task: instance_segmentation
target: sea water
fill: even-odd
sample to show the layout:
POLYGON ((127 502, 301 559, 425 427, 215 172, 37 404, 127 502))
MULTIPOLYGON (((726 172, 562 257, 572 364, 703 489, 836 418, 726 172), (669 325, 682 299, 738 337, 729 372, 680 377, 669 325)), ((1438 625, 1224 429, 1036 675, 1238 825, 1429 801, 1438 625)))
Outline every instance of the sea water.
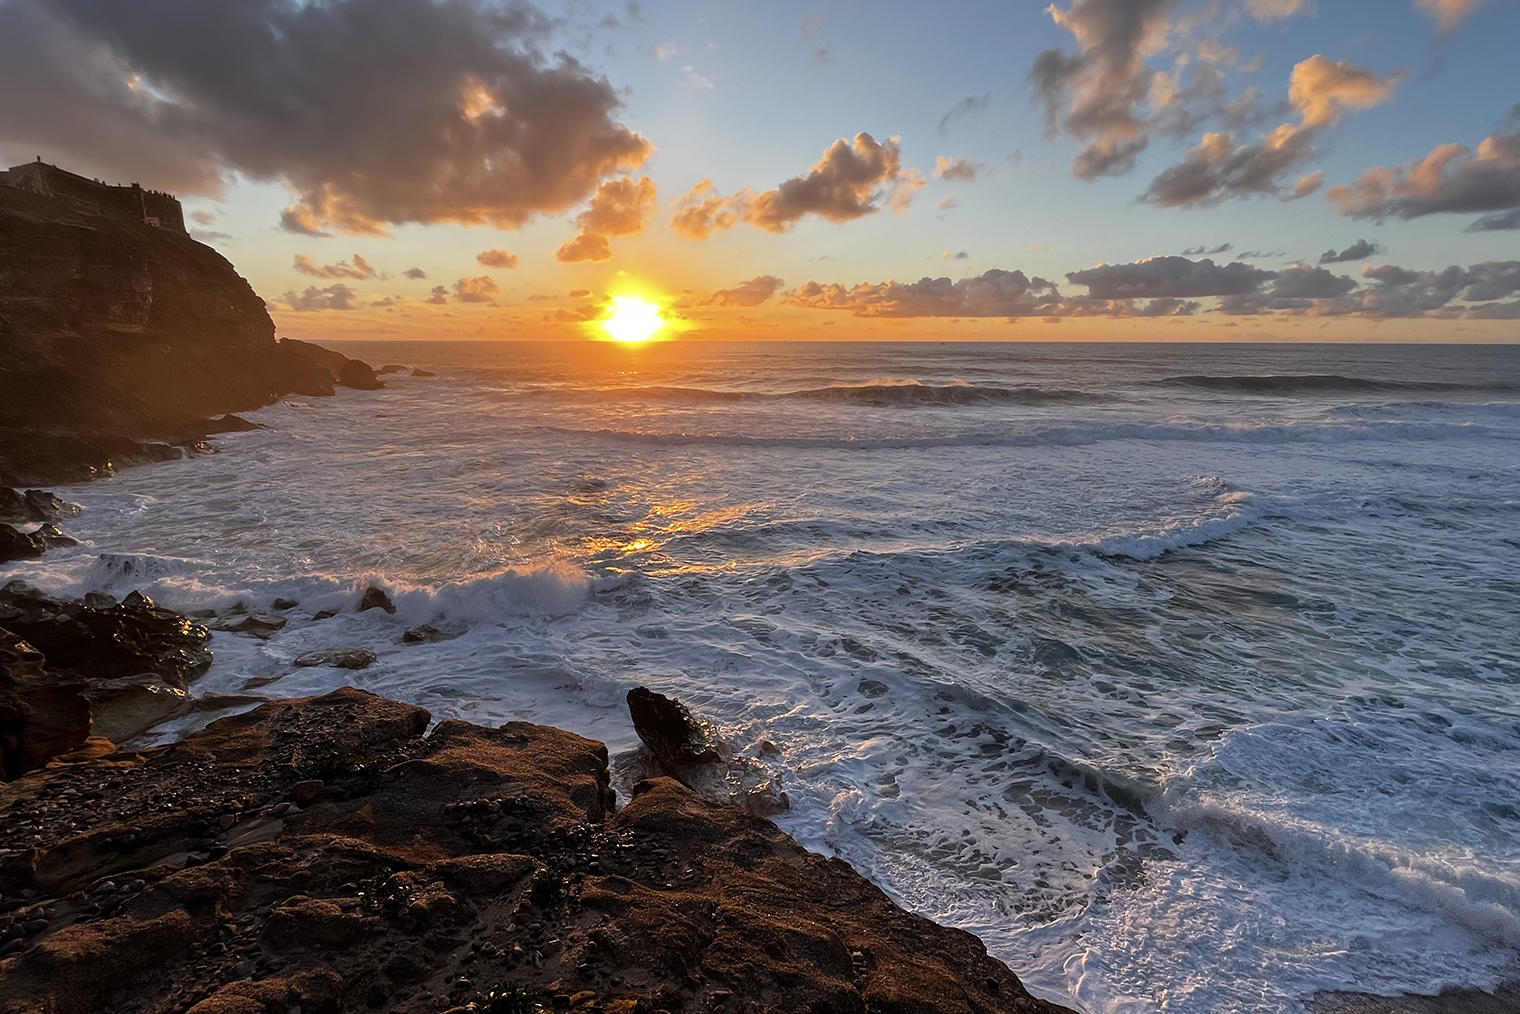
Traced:
POLYGON ((710 343, 678 341, 633 347, 596 343, 422 343, 337 346, 372 362, 426 367, 437 376, 387 375, 387 390, 291 399, 250 415, 262 429, 217 438, 219 451, 60 491, 87 509, 71 528, 86 544, 0 570, 58 592, 143 590, 173 608, 268 608, 277 596, 300 600, 272 639, 216 633, 216 665, 194 687, 198 709, 150 735, 159 741, 264 699, 319 693, 349 683, 471 721, 537 720, 605 740, 617 755, 636 746, 623 698, 637 684, 679 697, 748 752, 767 739, 793 808, 778 821, 805 846, 843 857, 913 911, 974 932, 1038 993, 1090 1012, 1290 1012, 1317 989, 1425 992, 1515 977, 1520 913, 1520 348, 710 343), (303 651, 351 645, 375 649, 380 662, 360 672, 292 666, 303 651), (387 589, 398 611, 355 611, 370 583, 387 589), (401 633, 426 622, 447 639, 405 646, 401 633))

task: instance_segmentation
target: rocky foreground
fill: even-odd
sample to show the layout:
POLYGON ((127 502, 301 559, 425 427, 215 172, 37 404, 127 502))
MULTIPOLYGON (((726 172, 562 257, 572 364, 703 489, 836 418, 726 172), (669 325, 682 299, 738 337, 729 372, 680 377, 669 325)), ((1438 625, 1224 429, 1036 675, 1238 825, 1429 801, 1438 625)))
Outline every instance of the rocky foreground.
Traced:
POLYGON ((734 807, 707 803, 671 777, 648 778, 615 810, 604 745, 555 729, 514 722, 497 729, 445 720, 426 735, 428 712, 350 688, 315 698, 278 702, 219 722, 171 747, 123 752, 99 738, 0 789, 0 1013, 37 1014, 86 1011, 287 1014, 345 1011, 634 1012, 1057 1012, 1064 1009, 1033 998, 975 937, 906 913, 844 863, 808 853, 770 823, 734 807))

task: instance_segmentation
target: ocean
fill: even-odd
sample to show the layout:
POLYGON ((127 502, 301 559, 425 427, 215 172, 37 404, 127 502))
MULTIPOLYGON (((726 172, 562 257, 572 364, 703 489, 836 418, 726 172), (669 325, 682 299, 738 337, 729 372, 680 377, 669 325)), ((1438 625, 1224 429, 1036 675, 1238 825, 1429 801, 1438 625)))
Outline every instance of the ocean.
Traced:
POLYGON ((753 756, 761 742, 793 805, 777 822, 807 847, 846 859, 911 910, 975 933, 1037 993, 1095 1014, 1295 1011, 1316 989, 1425 992, 1516 977, 1520 916, 1520 347, 713 343, 678 341, 630 347, 604 343, 331 343, 349 356, 434 370, 436 377, 386 376, 388 390, 292 399, 249 415, 263 430, 217 437, 218 451, 58 491, 87 508, 69 529, 86 544, 0 569, 56 592, 141 590, 181 610, 300 600, 272 639, 217 632, 215 667, 195 685, 196 711, 149 734, 155 742, 261 701, 356 685, 471 721, 537 720, 606 741, 616 757, 636 746, 623 696, 638 684, 678 697, 753 756), (305 650, 371 647, 381 660, 364 671, 292 667, 305 650), (398 612, 355 611, 371 582, 389 590, 398 612), (426 622, 448 639, 407 646, 402 631, 426 622))

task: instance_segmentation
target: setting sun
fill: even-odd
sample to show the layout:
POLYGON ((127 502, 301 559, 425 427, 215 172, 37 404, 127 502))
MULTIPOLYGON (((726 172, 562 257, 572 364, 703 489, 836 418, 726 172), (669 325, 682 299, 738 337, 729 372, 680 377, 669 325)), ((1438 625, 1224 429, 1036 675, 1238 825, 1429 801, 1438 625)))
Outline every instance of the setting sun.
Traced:
POLYGON ((608 316, 601 321, 601 325, 610 337, 617 341, 631 343, 645 342, 653 338, 665 325, 658 306, 645 300, 629 297, 614 297, 608 316))

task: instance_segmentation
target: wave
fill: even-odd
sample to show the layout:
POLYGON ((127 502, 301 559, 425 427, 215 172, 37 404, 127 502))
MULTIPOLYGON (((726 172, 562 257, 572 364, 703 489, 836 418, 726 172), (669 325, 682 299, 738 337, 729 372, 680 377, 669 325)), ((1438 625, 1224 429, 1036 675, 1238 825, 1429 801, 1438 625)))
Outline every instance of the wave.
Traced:
POLYGON ((831 401, 875 407, 953 406, 1000 404, 1035 405, 1076 403, 1100 400, 1098 395, 1081 390, 1039 388, 1034 386, 1007 387, 956 382, 929 384, 913 379, 893 379, 887 378, 859 384, 835 385, 777 393, 740 391, 674 386, 652 386, 587 389, 540 388, 529 391, 529 395, 617 400, 724 402, 759 402, 792 400, 831 401))
POLYGON ((771 437, 734 434, 663 433, 551 426, 541 427, 540 431, 663 447, 706 446, 714 447, 843 450, 928 450, 953 447, 1006 447, 1083 446, 1118 440, 1250 443, 1332 443, 1371 441, 1424 441, 1494 437, 1512 438, 1513 432, 1473 423, 1308 421, 1301 422, 1250 424, 1186 423, 1100 423, 1045 428, 1023 432, 975 432, 928 436, 877 437, 771 437))
POLYGON ((1520 390, 1515 384, 1471 384, 1425 381, 1393 381, 1329 374, 1311 375, 1189 375, 1169 377, 1159 381, 1159 385, 1252 394, 1289 395, 1310 393, 1401 392, 1499 392, 1520 390))

